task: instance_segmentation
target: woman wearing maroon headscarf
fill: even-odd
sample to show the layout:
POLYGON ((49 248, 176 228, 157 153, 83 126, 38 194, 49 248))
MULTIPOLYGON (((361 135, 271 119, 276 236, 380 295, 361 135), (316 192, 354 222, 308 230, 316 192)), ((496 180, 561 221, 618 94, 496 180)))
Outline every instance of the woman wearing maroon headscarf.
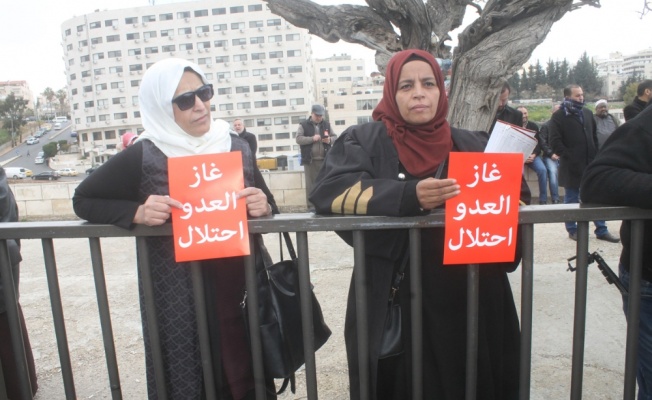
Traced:
MULTIPOLYGON (((461 191, 455 179, 447 178, 446 160, 451 151, 483 151, 489 136, 484 132, 473 132, 451 128, 447 121, 448 105, 442 73, 434 57, 425 51, 410 49, 398 53, 388 62, 383 97, 373 113, 374 122, 350 127, 338 139, 328 154, 310 197, 318 213, 329 214, 396 216, 418 216, 444 205, 445 201, 457 195, 461 191)), ((454 400, 465 399, 467 267, 459 266, 443 266, 444 229, 424 229, 421 234, 423 305, 424 398, 454 400)), ((369 364, 371 377, 369 391, 372 399, 411 399, 410 277, 408 268, 398 293, 402 311, 403 352, 394 356, 380 358, 380 347, 392 277, 403 261, 409 244, 407 231, 403 230, 367 231, 365 245, 368 284, 369 364)), ((520 260, 520 250, 514 263, 484 264, 480 270, 480 294, 477 399, 490 400, 516 399, 518 395, 519 357, 519 323, 507 274, 515 269, 520 260)), ((359 362, 357 348, 355 289, 351 284, 346 315, 345 334, 352 400, 360 397, 359 362)), ((350 243, 350 237, 342 232, 341 237, 350 243)))

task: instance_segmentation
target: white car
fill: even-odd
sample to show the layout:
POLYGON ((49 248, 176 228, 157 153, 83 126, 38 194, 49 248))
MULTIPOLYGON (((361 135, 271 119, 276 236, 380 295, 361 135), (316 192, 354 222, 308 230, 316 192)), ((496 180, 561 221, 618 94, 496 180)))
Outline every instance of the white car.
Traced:
POLYGON ((55 171, 61 176, 76 176, 78 175, 78 171, 76 169, 72 168, 65 168, 55 171))
POLYGON ((29 145, 31 145, 39 143, 40 139, 33 136, 31 136, 27 139, 26 143, 29 145))

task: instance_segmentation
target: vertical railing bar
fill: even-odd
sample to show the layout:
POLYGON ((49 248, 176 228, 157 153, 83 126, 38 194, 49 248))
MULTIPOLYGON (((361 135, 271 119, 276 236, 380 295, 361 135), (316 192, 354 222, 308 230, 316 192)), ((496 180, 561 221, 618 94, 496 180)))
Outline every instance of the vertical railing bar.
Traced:
POLYGON ((46 275, 50 297, 53 320, 59 355, 66 398, 71 400, 77 398, 73 375, 69 350, 60 290, 58 279, 58 274, 54 252, 53 239, 42 239, 42 245, 46 275))
MULTIPOLYGON (((8 398, 8 396, 6 390, 6 383, 4 378, 4 374, 1 359, 0 361, 0 400, 4 400, 8 398)), ((0 244, 0 246, 4 246, 5 245, 0 244)))
POLYGON ((470 264, 467 268, 467 330, 466 334, 467 338, 466 349, 466 391, 465 400, 475 400, 477 391, 478 335, 479 295, 479 264, 470 264))
POLYGON ((296 232, 297 247, 298 253, 299 280, 301 301, 302 328, 303 331, 304 349, 306 378, 307 398, 316 400, 318 397, 316 367, 316 360, 314 347, 314 338, 313 317, 311 297, 311 288, 309 264, 309 255, 308 236, 306 231, 301 232, 296 232))
POLYGON ((194 261, 190 263, 196 317, 201 359, 202 369, 204 380, 205 396, 206 400, 217 400, 212 359, 211 354, 210 338, 208 326, 206 300, 201 265, 200 261, 194 261))
POLYGON ((423 314, 423 297, 422 274, 421 247, 421 230, 417 228, 413 228, 409 230, 410 255, 410 277, 411 303, 412 359, 412 400, 418 400, 423 399, 423 314))
POLYGON ((628 400, 632 400, 635 398, 636 386, 636 378, 638 363, 638 348, 640 315, 641 289, 643 249, 644 221, 640 220, 631 220, 631 235, 630 254, 629 277, 627 324, 625 368, 624 389, 623 399, 628 400))
POLYGON ((583 369, 585 338, 587 298, 588 266, 588 233, 589 221, 577 221, 577 247, 575 297, 574 318, 572 366, 571 387, 571 400, 580 400, 582 396, 583 369))
POLYGON ((359 370, 360 400, 366 400, 370 399, 370 386, 369 343, 368 339, 369 335, 368 314, 367 287, 367 278, 365 260, 365 242, 364 238, 365 232, 357 230, 353 232, 354 258, 354 274, 357 334, 359 370))
POLYGON ((30 382, 23 338, 16 290, 15 290, 13 274, 11 270, 11 260, 7 240, 0 240, 0 277, 3 283, 4 299, 12 346, 17 368, 22 372, 18 374, 19 379, 21 396, 25 399, 32 399, 31 386, 30 382))
POLYGON ((161 342, 158 327, 159 327, 156 307, 154 297, 154 290, 151 269, 149 263, 149 255, 147 249, 147 237, 137 237, 137 254, 140 274, 143 287, 143 294, 147 319, 147 325, 149 333, 150 345, 152 356, 157 396, 159 400, 165 400, 168 398, 166 386, 164 364, 162 354, 161 342))
POLYGON ((533 282, 534 248, 534 224, 524 224, 520 227, 522 234, 522 257, 521 298, 521 332, 520 355, 519 400, 530 400, 531 368, 532 334, 533 316, 533 282))
POLYGON ((244 261, 246 288, 246 297, 249 323, 250 329, 249 328, 255 388, 255 396, 256 400, 266 400, 266 390, 264 369, 262 351, 262 345, 260 327, 260 317, 258 313, 259 307, 259 301, 257 287, 255 260, 255 235, 249 235, 250 247, 250 255, 245 257, 244 261))
POLYGON ((112 328, 111 318, 103 262, 100 239, 97 237, 89 237, 89 244, 91 256, 91 262, 93 270, 99 313, 102 334, 109 378, 110 389, 112 394, 112 398, 118 400, 122 399, 121 386, 117 361, 115 343, 112 328))

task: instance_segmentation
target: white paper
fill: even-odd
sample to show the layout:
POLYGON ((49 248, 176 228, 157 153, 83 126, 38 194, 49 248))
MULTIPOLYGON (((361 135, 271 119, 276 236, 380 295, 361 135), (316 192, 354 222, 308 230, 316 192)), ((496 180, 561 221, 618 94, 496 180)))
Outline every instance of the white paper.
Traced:
POLYGON ((524 160, 528 158, 532 153, 538 141, 534 138, 535 132, 530 130, 513 125, 500 120, 497 120, 487 145, 485 149, 485 153, 524 153, 524 160))

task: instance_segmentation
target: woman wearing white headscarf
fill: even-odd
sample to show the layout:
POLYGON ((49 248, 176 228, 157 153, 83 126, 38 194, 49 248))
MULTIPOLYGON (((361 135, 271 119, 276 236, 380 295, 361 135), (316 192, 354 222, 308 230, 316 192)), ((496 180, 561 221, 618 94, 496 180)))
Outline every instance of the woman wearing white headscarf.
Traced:
MULTIPOLYGON (((167 158, 172 157, 232 151, 242 151, 246 189, 238 193, 238 197, 246 197, 248 216, 255 217, 269 215, 275 207, 273 199, 265 195, 268 191, 251 155, 247 142, 230 133, 229 124, 223 120, 211 120, 210 105, 214 90, 196 64, 180 59, 166 59, 156 63, 147 70, 141 83, 139 97, 142 122, 145 130, 133 145, 113 157, 79 185, 73 198, 74 211, 80 217, 94 223, 108 223, 129 229, 138 224, 159 225, 169 221, 172 207, 181 208, 181 203, 169 197, 167 158)), ((189 263, 175 263, 173 237, 148 237, 147 242, 165 371, 165 382, 169 398, 199 399, 205 396, 189 263)), ((212 353, 219 354, 219 359, 213 359, 216 386, 220 397, 238 399, 253 397, 254 387, 250 353, 239 306, 244 288, 243 257, 202 261, 212 353)), ((147 323, 147 314, 143 304, 142 285, 140 281, 141 311, 145 342, 149 398, 156 398, 156 386, 147 323)))

